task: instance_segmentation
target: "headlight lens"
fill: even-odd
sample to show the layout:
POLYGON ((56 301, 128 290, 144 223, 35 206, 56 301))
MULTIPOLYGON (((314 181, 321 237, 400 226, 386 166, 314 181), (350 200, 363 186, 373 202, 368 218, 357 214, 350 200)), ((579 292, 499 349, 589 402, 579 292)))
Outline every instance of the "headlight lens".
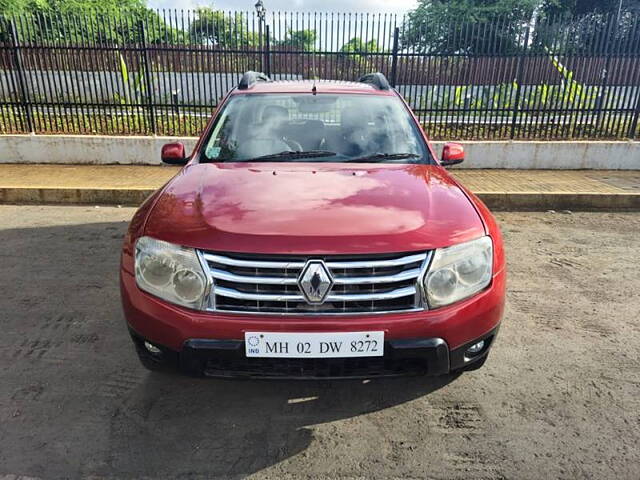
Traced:
POLYGON ((430 308, 438 308, 462 300, 484 289, 491 282, 493 259, 493 247, 491 238, 487 236, 476 240, 436 250, 432 261, 424 281, 426 295, 430 308))
POLYGON ((136 282, 139 288, 147 292, 173 303, 195 309, 203 309, 207 283, 207 278, 203 270, 196 253, 193 249, 183 247, 149 237, 141 237, 136 242, 135 265, 135 272, 136 282))

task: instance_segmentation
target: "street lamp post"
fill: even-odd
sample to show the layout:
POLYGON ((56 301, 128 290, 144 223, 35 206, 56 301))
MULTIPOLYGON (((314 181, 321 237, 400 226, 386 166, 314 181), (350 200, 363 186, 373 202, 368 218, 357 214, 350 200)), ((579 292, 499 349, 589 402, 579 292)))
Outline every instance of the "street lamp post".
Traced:
POLYGON ((263 23, 265 19, 266 13, 266 8, 265 8, 262 0, 258 0, 255 5, 256 10, 258 18, 258 30, 259 40, 260 62, 260 70, 264 72, 264 62, 263 39, 263 23))

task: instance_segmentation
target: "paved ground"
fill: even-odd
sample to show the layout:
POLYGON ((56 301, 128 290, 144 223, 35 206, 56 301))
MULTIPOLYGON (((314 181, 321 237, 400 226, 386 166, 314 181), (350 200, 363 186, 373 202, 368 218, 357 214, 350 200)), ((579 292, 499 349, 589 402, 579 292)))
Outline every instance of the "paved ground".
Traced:
POLYGON ((362 382, 229 382, 149 374, 139 366, 127 336, 120 311, 117 284, 118 248, 132 209, 80 207, 30 207, 0 206, 0 326, 0 479, 20 475, 45 478, 198 478, 254 476, 258 478, 501 478, 524 479, 557 478, 640 478, 640 278, 637 270, 640 245, 640 214, 600 214, 504 213, 498 215, 506 237, 510 277, 506 320, 485 369, 458 377, 362 382))
MULTIPOLYGON (((454 175, 479 196, 493 209, 530 210, 565 209, 580 210, 605 209, 614 210, 629 209, 640 210, 640 171, 550 170, 509 170, 453 169, 454 175)), ((11 203, 80 203, 137 205, 152 192, 161 186, 178 171, 178 167, 160 166, 144 166, 36 165, 0 164, 0 202, 11 203)))

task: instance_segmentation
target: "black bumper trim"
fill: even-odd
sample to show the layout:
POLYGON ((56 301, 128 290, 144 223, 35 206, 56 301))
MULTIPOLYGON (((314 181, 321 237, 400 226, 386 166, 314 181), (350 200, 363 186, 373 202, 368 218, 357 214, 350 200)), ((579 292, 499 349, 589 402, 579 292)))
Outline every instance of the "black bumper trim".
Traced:
MULTIPOLYGON (((178 367, 187 373, 222 378, 301 379, 349 379, 391 377, 415 375, 441 375, 464 368, 487 356, 498 329, 498 328, 454 350, 450 350, 446 342, 440 338, 387 340, 385 344, 385 353, 383 357, 368 357, 321 359, 299 359, 247 358, 244 353, 244 340, 190 339, 185 342, 181 351, 177 352, 156 344, 163 352, 162 358, 169 366, 178 367), (489 339, 485 348, 480 354, 470 359, 465 357, 466 348, 479 341, 489 339)), ((135 332, 130 332, 139 351, 144 351, 144 338, 135 332)))
POLYGON ((244 342, 240 340, 219 340, 193 339, 186 341, 180 354, 180 366, 185 370, 211 377, 230 378, 294 379, 346 379, 390 377, 413 375, 439 375, 449 373, 449 350, 445 341, 439 338, 413 339, 391 340, 385 342, 385 355, 381 357, 314 359, 285 358, 281 359, 265 358, 247 358, 244 353, 244 342))
POLYGON ((450 351, 450 371, 462 370, 471 365, 487 357, 497 335, 499 330, 499 324, 496 328, 456 349, 450 351), (480 342, 481 340, 485 340, 486 344, 480 353, 470 358, 466 356, 467 349, 476 343, 480 342))
POLYGON ((245 343, 238 340, 222 340, 200 339, 192 339, 184 342, 184 347, 187 348, 197 350, 237 350, 245 343))

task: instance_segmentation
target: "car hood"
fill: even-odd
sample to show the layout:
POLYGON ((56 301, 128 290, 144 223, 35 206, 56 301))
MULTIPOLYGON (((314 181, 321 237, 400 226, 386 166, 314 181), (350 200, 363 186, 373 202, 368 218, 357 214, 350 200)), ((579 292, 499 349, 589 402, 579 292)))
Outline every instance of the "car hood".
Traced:
POLYGON ((178 244, 211 250, 230 252, 326 254, 349 253, 379 253, 414 251, 446 246, 484 235, 484 226, 469 199, 441 167, 428 165, 392 164, 251 163, 211 163, 186 166, 167 186, 149 215, 144 234, 178 244))

